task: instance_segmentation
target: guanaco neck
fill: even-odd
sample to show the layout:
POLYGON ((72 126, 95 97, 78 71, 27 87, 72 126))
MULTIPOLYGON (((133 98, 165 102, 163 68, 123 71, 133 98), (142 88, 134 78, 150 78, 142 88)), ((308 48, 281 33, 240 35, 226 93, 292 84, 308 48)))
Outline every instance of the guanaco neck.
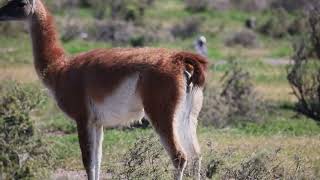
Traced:
POLYGON ((35 68, 40 78, 45 84, 55 86, 51 83, 54 83, 55 76, 56 76, 60 68, 64 65, 66 58, 65 53, 60 43, 56 29, 54 24, 54 20, 52 16, 41 1, 42 0, 36 0, 35 11, 30 18, 30 26, 33 51, 35 68))

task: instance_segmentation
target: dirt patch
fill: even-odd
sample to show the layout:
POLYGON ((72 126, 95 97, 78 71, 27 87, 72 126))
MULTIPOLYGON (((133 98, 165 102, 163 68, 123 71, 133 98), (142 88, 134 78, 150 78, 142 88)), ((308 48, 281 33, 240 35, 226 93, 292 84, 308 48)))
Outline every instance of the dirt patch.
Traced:
POLYGON ((262 61, 265 62, 267 64, 275 66, 288 65, 292 63, 292 61, 288 59, 266 59, 262 61))
POLYGON ((55 130, 57 131, 50 131, 46 132, 46 135, 49 136, 59 136, 59 137, 67 135, 68 134, 63 131, 55 130))
POLYGON ((84 170, 82 171, 70 171, 62 169, 59 169, 55 171, 52 177, 53 180, 86 180, 87 178, 87 176, 84 170))
MULTIPOLYGON (((87 176, 85 171, 83 170, 73 170, 75 171, 62 169, 58 169, 53 173, 52 180, 87 180, 87 176)), ((102 171, 100 175, 101 179, 110 179, 111 177, 111 175, 107 173, 103 172, 102 171)))

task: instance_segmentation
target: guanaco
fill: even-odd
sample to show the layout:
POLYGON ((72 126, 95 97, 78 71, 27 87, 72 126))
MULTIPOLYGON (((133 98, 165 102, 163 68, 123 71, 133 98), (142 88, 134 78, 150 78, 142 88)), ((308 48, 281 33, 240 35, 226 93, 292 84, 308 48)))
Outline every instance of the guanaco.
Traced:
POLYGON ((195 178, 200 178, 200 149, 196 134, 197 118, 202 106, 203 94, 207 65, 207 60, 202 56, 187 52, 153 48, 127 48, 97 49, 71 57, 66 54, 61 45, 56 30, 53 17, 47 9, 41 0, 11 0, 0 9, 0 21, 19 20, 25 20, 29 24, 33 50, 35 69, 40 79, 52 94, 59 108, 72 119, 76 122, 83 163, 89 180, 99 180, 100 169, 102 154, 103 128, 109 128, 119 126, 135 120, 140 120, 143 116, 148 119, 159 136, 163 145, 170 156, 176 170, 175 179, 182 179, 187 163, 196 162, 198 172, 195 178))

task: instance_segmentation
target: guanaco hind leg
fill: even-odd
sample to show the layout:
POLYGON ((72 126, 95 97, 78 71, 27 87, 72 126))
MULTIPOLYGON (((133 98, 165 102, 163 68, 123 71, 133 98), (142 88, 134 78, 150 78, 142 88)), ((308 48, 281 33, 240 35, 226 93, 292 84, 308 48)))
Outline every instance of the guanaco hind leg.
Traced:
POLYGON ((186 154, 180 142, 179 143, 178 133, 174 124, 174 120, 172 115, 165 115, 165 114, 161 117, 154 116, 152 112, 148 113, 150 111, 146 111, 147 114, 149 114, 150 120, 159 136, 162 144, 170 156, 174 166, 176 169, 175 175, 175 179, 180 180, 182 179, 185 168, 187 164, 187 159, 186 154))
POLYGON ((169 154, 173 162, 175 169, 176 167, 175 178, 181 180, 183 176, 187 163, 187 155, 184 150, 178 140, 177 142, 178 137, 175 131, 174 126, 170 131, 164 132, 162 128, 167 128, 165 127, 156 127, 157 131, 160 136, 161 143, 162 143, 169 154))
POLYGON ((182 179, 183 173, 186 166, 187 162, 191 164, 193 160, 197 162, 196 178, 200 179, 200 150, 196 134, 197 121, 197 117, 201 108, 202 102, 202 89, 198 89, 191 87, 190 91, 187 91, 187 86, 186 81, 179 81, 162 79, 162 77, 157 77, 153 76, 153 79, 145 78, 141 83, 142 86, 141 91, 145 112, 150 119, 156 131, 159 135, 164 146, 171 158, 177 170, 176 179, 182 179), (157 86, 159 82, 163 85, 161 87, 157 86), (165 93, 165 96, 160 95, 165 93))
POLYGON ((182 145, 179 140, 176 125, 175 111, 177 104, 180 100, 181 91, 181 87, 185 86, 177 79, 171 79, 161 75, 161 74, 154 73, 151 75, 145 75, 140 81, 140 88, 139 90, 142 98, 144 109, 146 114, 150 120, 155 130, 158 134, 160 136, 161 142, 170 156, 175 167, 177 171, 175 175, 177 179, 182 179, 184 169, 185 169, 187 161, 187 157, 182 145), (158 84, 161 83, 161 86, 158 84))
POLYGON ((203 92, 202 88, 194 87, 191 92, 187 94, 187 105, 189 110, 187 114, 187 120, 189 123, 190 133, 191 137, 190 141, 192 142, 192 148, 193 152, 192 153, 193 155, 192 160, 193 164, 192 164, 194 172, 194 176, 198 179, 202 178, 201 177, 200 170, 201 172, 201 161, 200 148, 197 136, 197 119, 199 114, 202 107, 203 97, 203 92))
POLYGON ((176 109, 176 122, 179 139, 184 149, 187 154, 188 160, 188 167, 190 167, 192 173, 195 179, 200 179, 200 171, 201 165, 200 148, 196 132, 197 126, 197 119, 202 106, 203 96, 202 88, 194 87, 191 85, 190 89, 186 91, 182 95, 179 103, 176 109))

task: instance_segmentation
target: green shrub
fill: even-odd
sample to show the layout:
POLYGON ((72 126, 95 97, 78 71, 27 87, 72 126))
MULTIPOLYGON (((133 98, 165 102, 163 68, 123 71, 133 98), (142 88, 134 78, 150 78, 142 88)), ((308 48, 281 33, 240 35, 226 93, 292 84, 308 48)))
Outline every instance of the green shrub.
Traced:
POLYGON ((138 36, 130 38, 130 45, 133 47, 141 47, 145 46, 145 37, 143 36, 138 36))
POLYGON ((33 110, 39 105, 45 101, 43 94, 33 86, 29 85, 23 85, 12 81, 2 83, 0 90, 1 93, 0 98, 0 179, 29 179, 37 174, 50 164, 48 152, 40 138, 38 136, 34 124, 31 120, 30 113, 33 110), (35 167, 35 162, 37 162, 37 167, 35 167))
POLYGON ((47 119, 44 127, 43 128, 46 132, 57 133, 71 134, 77 132, 76 123, 71 120, 67 118, 64 114, 55 108, 54 111, 49 111, 47 115, 46 114, 47 119), (55 113, 54 114, 54 115, 51 114, 55 113))

